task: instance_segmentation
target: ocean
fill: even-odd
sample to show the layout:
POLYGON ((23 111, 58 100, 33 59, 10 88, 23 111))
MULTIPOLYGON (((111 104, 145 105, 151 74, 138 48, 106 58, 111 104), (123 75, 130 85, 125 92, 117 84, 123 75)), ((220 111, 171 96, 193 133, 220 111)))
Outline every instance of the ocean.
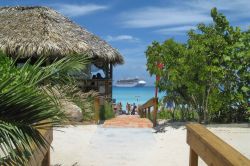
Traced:
MULTIPOLYGON (((144 87, 128 87, 130 88, 124 87, 113 87, 113 99, 117 100, 116 101, 116 103, 121 102, 124 110, 126 108, 126 104, 127 102, 131 104, 135 103, 136 105, 141 104, 143 104, 150 99, 155 96, 155 87, 151 86, 146 86, 144 87)), ((158 91, 158 97, 161 98, 166 94, 163 92, 159 93, 158 91)))

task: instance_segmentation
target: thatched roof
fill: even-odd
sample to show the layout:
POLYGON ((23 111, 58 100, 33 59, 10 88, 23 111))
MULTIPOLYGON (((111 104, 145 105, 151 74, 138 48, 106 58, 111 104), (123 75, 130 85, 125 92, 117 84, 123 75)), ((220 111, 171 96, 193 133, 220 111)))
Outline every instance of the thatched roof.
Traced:
POLYGON ((22 58, 31 57, 47 56, 54 57, 60 57, 69 55, 75 53, 79 54, 88 53, 88 56, 106 61, 115 64, 119 64, 123 63, 123 58, 117 50, 113 48, 103 40, 79 26, 51 8, 35 6, 36 7, 0 7, 0 49, 9 55, 14 57, 18 56, 22 58))

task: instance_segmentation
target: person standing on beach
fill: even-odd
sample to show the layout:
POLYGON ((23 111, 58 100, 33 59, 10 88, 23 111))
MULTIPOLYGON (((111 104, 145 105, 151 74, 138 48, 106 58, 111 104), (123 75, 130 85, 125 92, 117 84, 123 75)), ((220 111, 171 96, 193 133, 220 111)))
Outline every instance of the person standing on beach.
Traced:
POLYGON ((118 114, 122 114, 122 103, 120 101, 117 105, 117 111, 120 113, 118 114))
POLYGON ((114 110, 115 116, 117 113, 117 104, 114 104, 113 108, 114 106, 113 112, 114 110))
POLYGON ((130 111, 131 107, 129 103, 127 102, 126 106, 126 110, 128 115, 130 114, 130 111))
POLYGON ((134 102, 133 105, 131 115, 135 115, 136 108, 137 108, 134 102))

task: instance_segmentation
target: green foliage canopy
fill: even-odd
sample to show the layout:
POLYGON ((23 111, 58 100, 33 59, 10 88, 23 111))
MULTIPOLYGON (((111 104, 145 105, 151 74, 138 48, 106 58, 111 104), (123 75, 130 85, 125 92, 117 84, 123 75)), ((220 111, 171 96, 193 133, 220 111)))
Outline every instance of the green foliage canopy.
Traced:
POLYGON ((224 122, 245 120, 247 117, 249 94, 249 69, 250 55, 249 51, 250 47, 250 30, 243 32, 240 28, 231 26, 225 16, 217 12, 216 8, 211 9, 211 16, 213 19, 213 23, 208 25, 202 23, 197 26, 197 30, 190 30, 188 33, 188 41, 184 44, 176 42, 172 39, 167 40, 161 44, 155 41, 150 45, 146 51, 147 64, 147 68, 150 74, 159 75, 161 78, 157 85, 161 91, 167 91, 167 98, 173 100, 178 104, 187 104, 193 107, 199 115, 199 121, 204 120, 205 122, 212 121, 219 121, 224 122), (164 68, 160 69, 155 65, 159 62, 164 63, 164 68))

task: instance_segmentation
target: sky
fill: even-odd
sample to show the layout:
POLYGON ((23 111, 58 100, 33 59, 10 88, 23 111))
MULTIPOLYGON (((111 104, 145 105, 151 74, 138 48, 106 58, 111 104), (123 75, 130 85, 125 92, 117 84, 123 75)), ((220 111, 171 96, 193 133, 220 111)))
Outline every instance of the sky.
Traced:
POLYGON ((153 85, 155 78, 150 76, 146 69, 146 61, 145 52, 148 46, 154 41, 162 42, 170 38, 174 38, 177 42, 185 42, 187 39, 187 31, 195 28, 198 23, 204 23, 209 24, 212 20, 210 16, 210 12, 211 8, 215 7, 226 16, 233 26, 238 26, 245 30, 250 26, 250 0, 0 0, 0 6, 39 6, 48 6, 58 11, 76 23, 105 40, 113 47, 117 49, 123 56, 125 61, 125 65, 119 65, 114 68, 114 75, 113 79, 115 80, 131 77, 137 77, 145 79, 147 81, 147 85, 153 85))

